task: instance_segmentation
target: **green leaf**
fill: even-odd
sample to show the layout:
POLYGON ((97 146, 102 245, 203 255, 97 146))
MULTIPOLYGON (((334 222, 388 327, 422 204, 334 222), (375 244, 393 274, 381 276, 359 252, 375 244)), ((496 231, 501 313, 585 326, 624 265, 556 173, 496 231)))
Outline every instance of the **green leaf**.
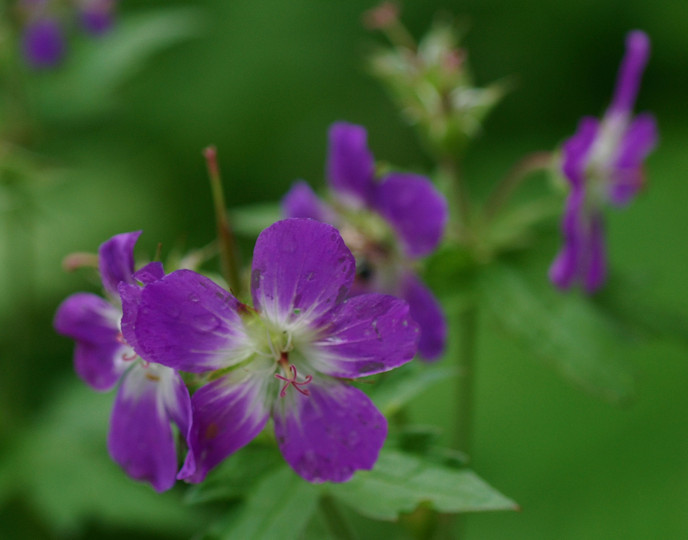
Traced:
POLYGON ((272 202, 270 203, 258 203, 231 209, 230 214, 232 227, 235 233, 250 237, 256 237, 266 228, 283 218, 281 209, 279 203, 272 202))
POLYGON ((205 503, 213 501, 234 499, 242 497, 253 487, 260 478, 283 463, 283 459, 275 447, 269 447, 256 444, 252 444, 237 452, 210 473, 203 483, 192 486, 187 492, 186 501, 191 504, 205 503))
POLYGON ((111 106, 116 92, 124 83, 143 69, 153 56, 174 44, 200 34, 202 27, 202 18, 199 10, 191 8, 167 8, 148 13, 127 16, 120 19, 116 29, 94 43, 90 40, 72 52, 61 70, 39 81, 37 97, 47 116, 69 119, 94 115, 111 106), (80 99, 73 99, 76 91, 80 99))
POLYGON ((364 515, 374 519, 387 520, 394 520, 402 513, 410 513, 421 504, 428 504, 439 512, 450 513, 507 510, 514 510, 518 508, 514 502, 501 494, 482 480, 473 471, 462 469, 454 469, 426 461, 419 457, 384 448, 373 471, 359 471, 350 482, 342 484, 330 484, 324 487, 332 496, 364 515))
POLYGON ((296 540, 300 537, 317 509, 320 490, 302 479, 285 465, 262 479, 250 493, 244 505, 237 514, 235 519, 228 523, 226 528, 218 533, 218 539, 229 539, 272 540, 278 538, 282 540, 296 540))
POLYGON ((183 506, 179 494, 174 491, 158 494, 150 486, 133 481, 109 458, 106 447, 106 439, 113 396, 94 392, 83 384, 79 383, 66 389, 52 401, 50 411, 26 431, 5 456, 0 467, 3 491, 7 491, 9 478, 12 487, 28 500, 47 524, 60 535, 74 535, 87 522, 97 521, 111 527, 176 535, 180 533, 191 534, 200 528, 207 518, 204 512, 194 512, 183 506))
POLYGON ((430 367, 419 362, 412 362, 386 375, 371 393, 371 397, 377 406, 385 416, 390 416, 395 414, 414 398, 437 383, 457 375, 458 371, 453 367, 444 367, 434 366, 430 367))
POLYGON ((596 309, 592 303, 575 291, 562 293, 554 289, 543 275, 541 287, 534 286, 515 270, 503 264, 495 264, 484 268, 480 281, 483 301, 505 331, 535 356, 549 363, 566 379, 575 385, 612 402, 624 402, 633 398, 635 393, 635 379, 632 367, 625 359, 621 337, 613 324, 596 309))
POLYGON ((622 324, 633 335, 640 338, 667 338, 688 346, 688 313, 673 307, 659 305, 656 296, 653 292, 653 285, 652 280, 617 274, 613 274, 602 291, 593 298, 596 306, 622 324))

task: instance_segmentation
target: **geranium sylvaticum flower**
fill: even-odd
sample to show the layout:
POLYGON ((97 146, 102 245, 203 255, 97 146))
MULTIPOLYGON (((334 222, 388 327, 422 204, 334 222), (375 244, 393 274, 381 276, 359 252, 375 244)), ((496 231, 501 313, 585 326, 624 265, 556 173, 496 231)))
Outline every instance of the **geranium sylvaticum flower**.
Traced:
POLYGON ((113 459, 133 478, 149 482, 158 491, 168 490, 175 483, 178 467, 175 440, 170 422, 175 422, 184 438, 188 437, 191 424, 191 410, 189 393, 179 374, 171 368, 142 360, 124 339, 121 330, 122 309, 117 288, 120 283, 130 284, 129 298, 141 292, 136 280, 143 282, 163 277, 162 265, 153 262, 135 273, 133 251, 140 232, 117 234, 99 247, 98 265, 107 300, 92 293, 77 293, 67 298, 58 308, 54 322, 56 331, 76 340, 74 360, 77 374, 96 391, 107 391, 120 382, 111 417, 108 448, 113 459))
POLYGON ((126 336, 143 357, 182 371, 208 374, 207 382, 192 395, 192 407, 194 420, 187 459, 178 477, 191 482, 202 482, 209 470, 257 436, 271 416, 279 449, 291 467, 308 481, 347 481, 356 470, 372 468, 387 434, 386 420, 362 391, 347 384, 345 380, 387 371, 411 360, 417 350, 418 330, 404 301, 388 295, 366 294, 348 298, 355 274, 355 259, 333 226, 308 219, 289 219, 275 223, 260 234, 255 246, 251 278, 252 307, 248 306, 209 279, 191 270, 177 270, 138 289, 135 285, 121 284, 126 336))
POLYGON ((653 116, 646 113, 632 118, 632 111, 650 50, 649 37, 640 30, 628 33, 626 44, 626 53, 622 61, 612 102, 601 120, 591 117, 583 117, 576 133, 564 143, 562 169, 570 185, 570 190, 562 223, 564 246, 550 268, 550 279, 559 287, 564 289, 579 282, 588 292, 595 292, 603 283, 606 276, 606 258, 602 209, 607 204, 622 206, 628 203, 643 185, 644 179, 642 163, 657 142, 657 129, 653 116))
POLYGON ((307 183, 300 181, 295 184, 283 200, 283 211, 286 217, 310 218, 330 223, 339 228, 345 241, 356 257, 359 271, 352 294, 373 291, 397 296, 407 301, 413 318, 419 325, 421 332, 418 352, 426 361, 438 358, 444 352, 447 330, 445 318, 438 301, 418 277, 413 267, 414 260, 432 253, 441 241, 448 215, 446 200, 426 177, 410 173, 393 172, 376 179, 374 159, 367 146, 367 133, 363 127, 345 123, 336 123, 330 128, 327 167, 327 178, 333 194, 331 205, 326 204, 317 197, 307 183))

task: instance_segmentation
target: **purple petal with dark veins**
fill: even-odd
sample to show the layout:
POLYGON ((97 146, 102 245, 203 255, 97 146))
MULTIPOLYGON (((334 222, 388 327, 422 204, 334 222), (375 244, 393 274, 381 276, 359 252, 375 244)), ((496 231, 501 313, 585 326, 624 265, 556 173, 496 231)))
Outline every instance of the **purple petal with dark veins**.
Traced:
POLYGON ((320 199, 306 182, 301 180, 295 183, 282 200, 282 207, 283 215, 287 218, 309 218, 326 223, 334 224, 337 218, 331 208, 320 199))
POLYGON ((227 457, 247 444, 257 436, 265 425, 269 417, 269 408, 266 390, 269 382, 272 382, 271 373, 246 374, 239 368, 229 374, 206 385, 194 393, 192 400, 193 421, 187 458, 177 478, 193 483, 202 482, 209 471, 227 457))
POLYGON ((375 179, 374 158, 367 146, 367 133, 364 127, 341 122, 333 124, 329 131, 329 145, 327 163, 327 177, 330 185, 334 191, 360 205, 370 204, 375 186, 375 179))
POLYGON ((408 304, 411 316, 418 325, 420 330, 420 339, 418 345, 418 353, 422 359, 430 361, 438 359, 443 353, 445 349, 447 336, 447 323, 440 304, 431 291, 413 274, 407 273, 402 280, 400 295, 408 304))
POLYGON ((609 197, 612 203, 619 206, 628 203, 643 185, 644 176, 642 169, 642 163, 655 146, 658 139, 657 127, 654 117, 649 114, 641 114, 636 117, 627 129, 619 145, 615 161, 612 168, 609 197))
POLYGON ((612 102, 608 110, 608 114, 629 114, 633 108, 641 81, 642 75, 650 53, 650 42, 646 33, 636 30, 628 34, 626 40, 626 51, 620 67, 615 90, 612 102))
POLYGON ((76 340, 76 345, 74 359, 76 372, 85 382, 95 389, 101 391, 108 390, 114 386, 128 364, 123 358, 131 353, 131 349, 118 341, 120 314, 119 310, 100 297, 89 293, 77 293, 67 298, 58 308, 53 323, 57 332, 76 340))
POLYGON ((109 294, 117 295, 117 287, 120 282, 130 283, 134 283, 134 247, 142 231, 136 231, 129 233, 124 233, 114 236, 102 244, 99 248, 99 269, 104 287, 109 294))
POLYGON ((447 202, 427 178, 419 175, 404 173, 391 173, 377 187, 372 205, 391 225, 400 237, 406 253, 410 257, 419 257, 427 255, 436 248, 442 237, 448 216, 447 202))
POLYGON ((246 359, 250 354, 247 337, 239 312, 246 308, 236 298, 209 279, 191 270, 179 270, 145 286, 139 298, 133 291, 122 295, 125 326, 129 337, 133 324, 135 351, 145 359, 183 371, 202 372, 230 366, 246 359))
POLYGON ((177 473, 176 447, 170 422, 174 421, 179 425, 182 435, 187 437, 190 423, 190 398, 185 386, 179 375, 169 368, 153 364, 145 365, 137 362, 124 376, 116 398, 112 413, 110 430, 108 438, 108 447, 111 457, 134 479, 149 482, 158 492, 168 490, 174 485, 177 473))
POLYGON ((47 68, 55 66, 64 56, 65 48, 65 43, 60 24, 56 19, 50 18, 40 18, 28 24, 24 31, 22 42, 23 53, 25 58, 30 65, 35 68, 47 68))
POLYGON ((362 391, 338 382, 324 383, 315 381, 308 386, 311 395, 307 396, 294 392, 286 398, 275 403, 274 414, 275 434, 281 451, 288 464, 303 478, 314 483, 329 481, 334 482, 346 482, 358 470, 370 470, 374 465, 387 434, 387 421, 371 401, 362 391))
POLYGON ((260 234, 255 245, 251 279, 251 288, 255 308, 271 321, 283 324, 299 319, 318 325, 317 318, 330 311, 347 296, 353 282, 355 270, 355 260, 336 229, 330 225, 307 219, 287 219, 273 224, 260 234))
POLYGON ((563 144, 562 171, 573 187, 582 188, 585 183, 585 170, 589 154, 599 130, 599 123, 597 119, 592 117, 585 117, 580 120, 576 133, 563 144))
POLYGON ((412 359, 416 353, 419 334, 418 324, 410 317, 408 304, 404 301, 388 295, 372 294, 364 294, 350 298, 332 313, 327 333, 312 343, 311 347, 303 347, 303 353, 309 363, 318 371, 334 377, 353 378, 384 372, 404 364, 412 359))

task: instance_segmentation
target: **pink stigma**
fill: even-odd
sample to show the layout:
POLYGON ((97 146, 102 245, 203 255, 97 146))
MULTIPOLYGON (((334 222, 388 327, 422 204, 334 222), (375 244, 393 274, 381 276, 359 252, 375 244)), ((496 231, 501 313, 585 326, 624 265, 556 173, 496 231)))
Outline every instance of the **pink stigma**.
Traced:
POLYGON ((287 383, 282 388, 280 392, 280 397, 283 398, 286 396, 286 391, 291 384, 300 393, 306 396, 310 396, 310 391, 307 389, 299 387, 309 384, 312 380, 312 375, 307 375, 303 381, 299 382, 297 380, 297 370, 294 364, 288 365, 291 373, 291 378, 285 377, 275 372, 275 377, 287 383))

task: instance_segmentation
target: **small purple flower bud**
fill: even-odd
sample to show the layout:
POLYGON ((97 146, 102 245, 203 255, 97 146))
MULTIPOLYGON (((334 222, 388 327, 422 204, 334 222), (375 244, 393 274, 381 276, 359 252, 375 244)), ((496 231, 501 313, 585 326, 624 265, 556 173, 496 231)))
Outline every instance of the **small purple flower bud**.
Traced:
POLYGON ((23 53, 28 63, 33 67, 38 69, 43 68, 49 68, 55 66, 63 57, 65 49, 65 42, 59 22, 55 19, 51 18, 41 18, 29 23, 25 29, 22 42, 23 53))

